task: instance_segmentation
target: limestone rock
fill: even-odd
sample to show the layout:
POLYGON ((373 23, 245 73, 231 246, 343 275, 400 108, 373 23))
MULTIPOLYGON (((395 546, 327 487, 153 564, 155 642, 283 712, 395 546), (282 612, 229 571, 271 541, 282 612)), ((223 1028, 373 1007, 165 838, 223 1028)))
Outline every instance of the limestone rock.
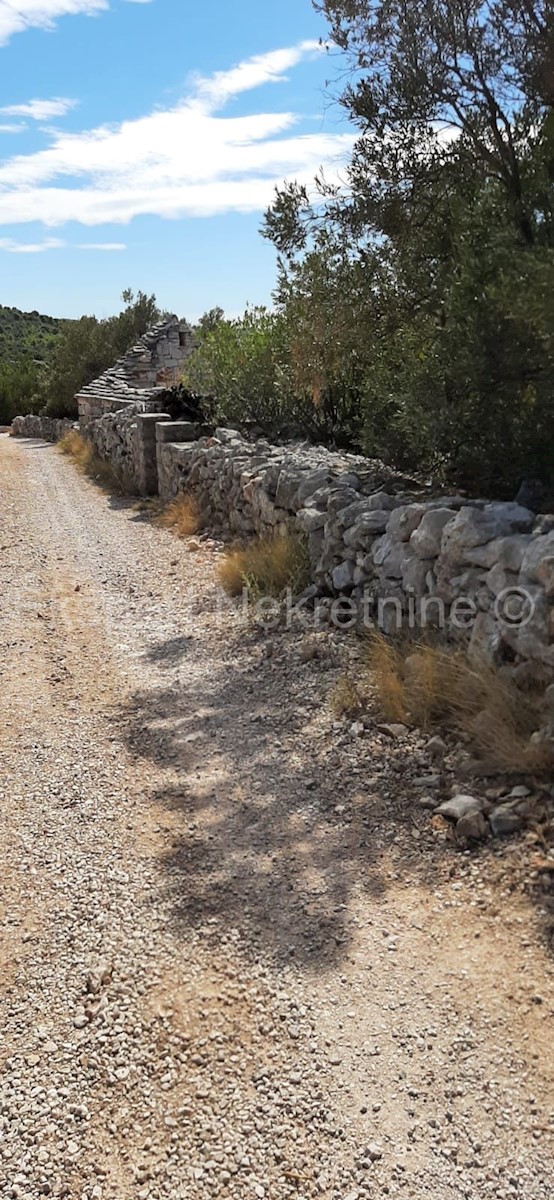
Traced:
POLYGON ((554 596, 554 531, 531 539, 523 558, 521 572, 522 576, 534 581, 541 583, 548 597, 554 596))
POLYGON ((421 559, 429 559, 435 557, 440 553, 443 530, 455 515, 455 511, 450 508, 437 508, 425 512, 418 526, 410 536, 410 545, 421 559))
POLYGON ((387 533, 390 538, 399 541, 408 541, 418 526, 425 513, 425 508, 423 504, 413 503, 398 508, 393 511, 390 517, 387 527, 387 533))
POLYGON ((533 514, 528 510, 514 503, 487 504, 482 510, 465 506, 444 528, 441 544, 441 557, 446 561, 455 563, 469 561, 468 552, 497 538, 510 535, 516 532, 530 532, 534 519, 533 514))
POLYGON ((335 567, 332 573, 332 580, 335 591, 339 592, 351 589, 354 584, 354 563, 348 560, 335 567))
POLYGON ((482 800, 474 796, 460 793, 445 801, 436 809, 437 814, 445 817, 453 821, 458 822, 467 816, 482 813, 484 805, 482 800))
POLYGON ((480 810, 473 812, 468 812, 457 821, 455 831, 457 839, 465 843, 478 842, 486 839, 490 832, 490 826, 484 815, 480 810))
POLYGON ((493 809, 489 816, 490 825, 493 833, 496 836, 506 835, 521 830, 525 824, 525 816, 510 804, 503 804, 493 809))

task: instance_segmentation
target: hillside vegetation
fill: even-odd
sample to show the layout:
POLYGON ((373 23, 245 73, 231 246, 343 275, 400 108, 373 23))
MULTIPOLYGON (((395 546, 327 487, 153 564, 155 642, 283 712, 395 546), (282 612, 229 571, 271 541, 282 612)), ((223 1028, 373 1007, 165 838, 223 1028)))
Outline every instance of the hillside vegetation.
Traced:
POLYGON ((150 327, 162 317, 155 298, 140 291, 136 295, 129 289, 122 294, 123 306, 121 313, 102 321, 94 316, 84 316, 77 320, 58 320, 35 313, 25 314, 16 309, 0 308, 4 338, 0 342, 0 424, 7 424, 19 413, 45 411, 50 417, 77 416, 76 393, 114 363, 150 327))
POLYGON ((57 338, 69 322, 41 314, 36 311, 24 312, 16 308, 0 305, 0 363, 4 364, 11 361, 32 360, 43 363, 49 360, 57 338))

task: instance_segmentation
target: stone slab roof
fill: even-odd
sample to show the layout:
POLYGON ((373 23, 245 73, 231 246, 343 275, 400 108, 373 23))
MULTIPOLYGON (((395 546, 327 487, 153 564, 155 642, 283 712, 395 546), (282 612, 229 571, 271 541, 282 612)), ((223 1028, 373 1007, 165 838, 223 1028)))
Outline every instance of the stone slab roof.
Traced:
POLYGON ((135 345, 111 367, 95 380, 81 389, 76 398, 78 402, 100 403, 105 412, 112 400, 116 406, 123 404, 155 400, 163 391, 179 382, 182 365, 194 347, 194 336, 188 323, 173 316, 146 332, 135 345))

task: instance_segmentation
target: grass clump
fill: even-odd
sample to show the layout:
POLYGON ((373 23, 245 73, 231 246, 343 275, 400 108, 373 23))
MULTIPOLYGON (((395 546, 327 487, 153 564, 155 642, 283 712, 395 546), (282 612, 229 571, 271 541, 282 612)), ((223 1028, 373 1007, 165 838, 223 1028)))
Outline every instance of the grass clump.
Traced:
POLYGON ((126 495, 136 494, 136 489, 129 478, 123 477, 116 473, 109 463, 98 455, 93 445, 79 434, 76 430, 70 430, 57 444, 58 450, 64 455, 70 458, 79 470, 105 490, 113 494, 126 495))
POLYGON ((190 537, 197 533, 200 527, 200 516, 197 502, 191 494, 183 493, 165 507, 156 519, 156 523, 163 528, 171 530, 178 536, 182 538, 190 537))
POLYGON ((306 541, 294 534, 288 533, 271 537, 254 539, 245 546, 230 548, 225 554, 219 568, 220 582, 229 595, 239 595, 246 587, 252 599, 267 597, 282 599, 289 588, 294 595, 301 592, 310 582, 310 559, 306 541))
POLYGON ((541 723, 543 703, 539 692, 523 691, 484 661, 473 663, 460 651, 426 644, 403 646, 378 634, 371 638, 369 657, 372 676, 381 709, 388 720, 410 723, 424 729, 439 726, 456 734, 468 744, 489 772, 530 773, 540 774, 552 767, 552 754, 548 747, 530 740, 541 723))
POLYGON ((331 692, 330 701, 332 710, 337 718, 347 717, 352 718, 362 713, 365 707, 364 699, 357 685, 351 677, 345 674, 340 676, 331 692))
POLYGON ((92 445, 88 442, 75 430, 71 430, 57 443, 57 447, 60 453, 71 458, 77 465, 84 468, 91 454, 94 453, 92 445))

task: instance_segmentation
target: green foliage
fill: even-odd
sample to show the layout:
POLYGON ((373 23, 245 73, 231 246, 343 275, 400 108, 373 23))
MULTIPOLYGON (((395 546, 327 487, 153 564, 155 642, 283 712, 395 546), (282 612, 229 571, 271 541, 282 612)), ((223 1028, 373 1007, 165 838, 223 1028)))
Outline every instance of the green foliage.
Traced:
POLYGON ((524 477, 538 477, 550 486, 554 479, 554 250, 515 247, 507 231, 484 219, 483 211, 472 212, 470 222, 460 225, 455 270, 445 283, 440 314, 427 311, 405 312, 392 329, 385 327, 365 376, 365 444, 368 451, 390 456, 404 468, 424 470, 482 493, 510 496, 524 477))
POLYGON ((144 333, 162 317, 155 298, 139 291, 136 297, 131 290, 126 290, 122 297, 124 307, 118 316, 99 321, 95 316, 84 316, 78 320, 57 320, 34 313, 22 313, 15 309, 0 307, 0 423, 8 423, 19 413, 44 410, 48 415, 58 417, 77 415, 75 396, 79 390, 113 364, 144 333))
POLYGON ((263 308, 247 309, 242 319, 226 320, 218 314, 216 320, 208 319, 200 322, 198 347, 186 364, 183 383, 194 391, 213 398, 214 417, 232 424, 256 424, 275 434, 288 431, 292 423, 298 420, 298 405, 292 387, 286 324, 282 317, 263 308))
POLYGON ((34 398, 39 388, 43 373, 52 354, 56 341, 67 323, 35 312, 26 313, 14 308, 0 306, 0 424, 9 424, 15 415, 32 410, 34 398))
POLYGON ((122 296, 125 306, 120 315, 104 320, 99 320, 93 316, 84 316, 79 320, 68 323, 62 335, 56 343, 52 356, 49 370, 43 381, 40 393, 40 404, 49 415, 58 417, 77 416, 76 394, 115 362, 144 333, 161 318, 154 295, 149 297, 140 291, 136 296, 128 289, 122 296))
POLYGON ((320 408, 340 398, 334 419, 350 442, 360 437, 367 452, 483 492, 510 495, 524 477, 537 477, 554 489, 554 86, 552 82, 552 28, 546 1, 482 0, 413 0, 323 0, 315 5, 328 16, 334 41, 350 56, 352 75, 342 100, 359 132, 344 188, 316 180, 316 200, 294 182, 283 187, 267 215, 264 230, 281 255, 277 303, 288 333, 293 386, 299 394, 309 393, 320 408))
POLYGON ((38 390, 40 381, 40 369, 34 361, 0 361, 0 425, 9 425, 16 415, 23 414, 32 411, 34 398, 38 390))
POLYGON ((56 340, 66 323, 62 320, 42 315, 35 311, 26 313, 17 309, 0 305, 0 363, 17 360, 24 358, 44 362, 48 361, 56 340))
POLYGON ((197 348, 186 364, 183 381, 189 389, 211 398, 212 418, 242 427, 257 427, 271 436, 295 436, 350 445, 358 440, 361 419, 358 363, 355 356, 359 335, 339 298, 344 299, 349 267, 340 257, 326 263, 316 254, 296 270, 294 286, 283 270, 276 293, 277 311, 258 308, 247 309, 241 318, 226 321, 220 309, 205 315, 197 325, 197 348), (354 352, 347 363, 347 350, 354 352), (316 291, 319 304, 313 303, 316 291))

